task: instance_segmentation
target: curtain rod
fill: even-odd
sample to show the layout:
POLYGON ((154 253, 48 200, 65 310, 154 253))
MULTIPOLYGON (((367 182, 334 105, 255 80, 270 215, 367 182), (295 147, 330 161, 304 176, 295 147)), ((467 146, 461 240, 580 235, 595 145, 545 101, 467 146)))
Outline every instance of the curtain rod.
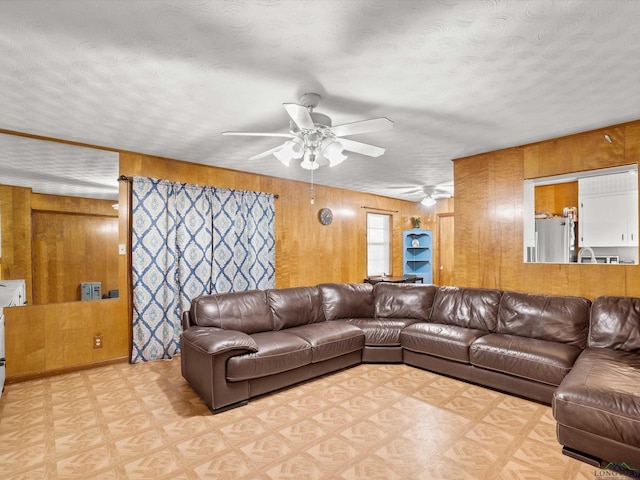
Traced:
POLYGON ((393 213, 397 213, 399 212, 398 210, 394 210, 379 208, 375 207, 363 206, 360 208, 367 209, 381 211, 389 212, 393 213))
MULTIPOLYGON (((121 175, 118 177, 118 181, 126 181, 130 182, 133 181, 133 177, 129 176, 121 175)), ((274 194, 274 198, 277 199, 281 198, 280 197, 279 194, 274 194)))

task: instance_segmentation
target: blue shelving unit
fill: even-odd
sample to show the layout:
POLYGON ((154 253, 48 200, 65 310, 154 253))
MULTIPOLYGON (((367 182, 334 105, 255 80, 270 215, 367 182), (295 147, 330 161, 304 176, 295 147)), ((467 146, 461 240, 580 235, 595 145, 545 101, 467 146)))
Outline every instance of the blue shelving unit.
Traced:
POLYGON ((414 229, 403 231, 403 274, 413 274, 423 278, 425 284, 433 282, 432 261, 433 263, 432 242, 432 231, 423 229, 414 229))

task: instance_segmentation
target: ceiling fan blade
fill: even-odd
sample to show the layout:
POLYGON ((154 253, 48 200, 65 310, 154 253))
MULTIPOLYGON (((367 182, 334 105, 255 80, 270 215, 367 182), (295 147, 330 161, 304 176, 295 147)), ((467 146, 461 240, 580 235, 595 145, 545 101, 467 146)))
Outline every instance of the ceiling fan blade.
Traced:
POLYGON ((278 137, 293 138, 296 136, 289 133, 275 133, 253 132, 242 132, 228 131, 226 132, 222 132, 222 135, 246 136, 257 136, 274 137, 278 137))
POLYGON ((315 129, 314 123, 307 108, 302 105, 290 103, 284 103, 283 105, 285 109, 295 124, 301 129, 310 130, 315 129))
POLYGON ((351 140, 340 138, 338 138, 337 141, 342 144, 344 149, 350 151, 373 157, 378 157, 382 155, 385 151, 385 149, 380 147, 351 140))
POLYGON ((255 160, 263 158, 279 150, 284 146, 280 145, 276 147, 261 153, 253 156, 248 159, 250 160, 255 160))
POLYGON ((394 125, 392 121, 385 117, 376 118, 338 125, 331 128, 332 132, 338 137, 352 135, 362 133, 374 132, 383 130, 392 129, 394 125))

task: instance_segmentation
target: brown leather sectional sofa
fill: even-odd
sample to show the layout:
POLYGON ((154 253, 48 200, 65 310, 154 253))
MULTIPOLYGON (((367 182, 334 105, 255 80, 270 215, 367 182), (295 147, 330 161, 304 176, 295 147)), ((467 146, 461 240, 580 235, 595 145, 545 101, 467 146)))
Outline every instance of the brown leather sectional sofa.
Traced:
POLYGON ((558 425, 558 438, 566 454, 597 465, 604 461, 640 467, 640 299, 624 297, 600 297, 592 302, 581 297, 538 295, 488 289, 449 287, 415 284, 346 284, 328 283, 315 286, 209 295, 197 298, 182 318, 181 357, 182 375, 215 413, 247 403, 249 399, 328 373, 363 363, 404 363, 552 405, 558 425))

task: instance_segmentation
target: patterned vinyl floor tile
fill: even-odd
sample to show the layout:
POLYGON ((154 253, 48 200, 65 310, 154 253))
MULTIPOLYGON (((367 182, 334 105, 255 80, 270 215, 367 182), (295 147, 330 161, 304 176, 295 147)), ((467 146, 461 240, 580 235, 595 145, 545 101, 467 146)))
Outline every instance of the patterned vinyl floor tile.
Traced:
POLYGON ((596 469, 562 455, 555 437, 555 426, 550 407, 403 365, 362 365, 251 401, 246 406, 213 415, 180 375, 180 359, 133 365, 120 364, 21 383, 7 385, 0 401, 0 479, 94 479, 339 480, 431 480, 435 479, 590 480, 599 477, 596 469))

